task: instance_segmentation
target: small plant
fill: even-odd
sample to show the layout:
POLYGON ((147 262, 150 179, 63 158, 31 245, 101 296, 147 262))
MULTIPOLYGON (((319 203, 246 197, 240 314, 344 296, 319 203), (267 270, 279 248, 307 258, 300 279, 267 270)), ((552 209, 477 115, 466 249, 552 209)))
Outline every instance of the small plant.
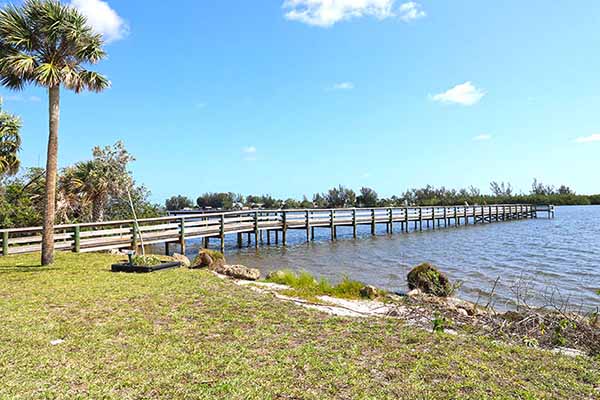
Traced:
POLYGON ((438 333, 442 333, 448 328, 451 326, 451 321, 450 321, 444 316, 438 312, 436 311, 433 315, 433 332, 438 333))
POLYGON ((523 343, 528 347, 535 347, 535 348, 539 347, 539 342, 537 339, 526 336, 524 337, 523 338, 523 343))
POLYGON ((569 328, 576 329, 577 325, 573 322, 567 319, 561 319, 556 326, 554 330, 553 342, 560 346, 565 346, 567 343, 567 339, 564 335, 569 328))
POLYGON ((132 256, 131 263, 132 265, 137 266, 155 266, 161 264, 162 262, 157 256, 153 255, 137 255, 133 257, 132 256))

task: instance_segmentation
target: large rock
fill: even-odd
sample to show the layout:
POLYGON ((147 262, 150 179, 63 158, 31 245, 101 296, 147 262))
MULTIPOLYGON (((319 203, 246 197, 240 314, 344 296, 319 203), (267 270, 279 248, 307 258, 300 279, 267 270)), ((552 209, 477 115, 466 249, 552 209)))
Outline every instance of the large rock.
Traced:
POLYGON ((258 280, 260 277, 260 271, 254 268, 250 268, 242 265, 228 265, 224 264, 216 267, 214 271, 220 274, 229 276, 237 279, 248 280, 258 280))
POLYGON ((361 297, 367 298, 369 299, 373 299, 379 296, 379 292, 377 288, 373 286, 370 285, 366 285, 360 289, 360 293, 361 297))
POLYGON ((447 276, 429 263, 424 263, 417 266, 410 271, 407 276, 408 286, 410 290, 419 289, 424 293, 434 295, 434 296, 445 297, 452 295, 455 289, 455 288, 450 282, 447 276))
POLYGON ((181 266, 189 268, 191 266, 191 262, 187 256, 177 253, 174 253, 172 256, 173 260, 181 263, 181 266))
POLYGON ((223 254, 217 251, 213 250, 205 249, 201 249, 198 254, 191 263, 191 268, 208 268, 214 270, 220 266, 225 265, 225 258, 223 254))

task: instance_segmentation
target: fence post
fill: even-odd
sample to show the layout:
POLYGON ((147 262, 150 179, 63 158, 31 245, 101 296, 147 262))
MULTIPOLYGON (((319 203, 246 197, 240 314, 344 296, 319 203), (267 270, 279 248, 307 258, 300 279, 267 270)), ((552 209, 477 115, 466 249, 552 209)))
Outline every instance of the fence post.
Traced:
POLYGON ((186 248, 185 237, 185 218, 181 217, 183 218, 180 218, 179 229, 180 230, 179 239, 181 250, 181 254, 185 255, 186 248))
POLYGON ((308 243, 310 240, 310 231, 311 233, 310 226, 310 215, 308 209, 305 214, 306 222, 306 239, 308 243))
POLYGON ((224 215, 223 213, 220 217, 220 247, 221 253, 224 253, 225 249, 225 228, 224 215))
POLYGON ((77 224, 74 228, 74 248, 73 250, 75 253, 79 253, 80 251, 80 226, 78 225, 77 224))
POLYGON ((132 224, 132 243, 131 247, 133 252, 137 254, 138 248, 137 240, 138 234, 137 226, 136 225, 134 221, 132 224))
POLYGON ((376 225, 375 208, 371 209, 371 221, 372 219, 371 226, 371 234, 374 235, 376 234, 376 225))
POLYGON ((9 252, 8 241, 9 240, 9 236, 8 231, 4 231, 2 235, 2 252, 3 256, 7 256, 9 252))
POLYGON ((254 214, 254 224, 255 244, 255 248, 258 248, 259 244, 259 226, 258 215, 258 211, 255 211, 254 214))
POLYGON ((287 213, 288 212, 284 211, 282 213, 282 222, 283 226, 282 233, 282 245, 285 246, 287 245, 287 213))
POLYGON ((357 226, 356 215, 356 211, 355 207, 352 211, 352 217, 353 233, 353 237, 356 238, 357 236, 357 226))

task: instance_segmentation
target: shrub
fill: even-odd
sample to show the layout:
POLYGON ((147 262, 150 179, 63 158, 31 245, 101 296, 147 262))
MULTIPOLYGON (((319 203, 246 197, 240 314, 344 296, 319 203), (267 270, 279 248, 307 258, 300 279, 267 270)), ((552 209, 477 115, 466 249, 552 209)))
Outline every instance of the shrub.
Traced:
POLYGON ((352 280, 345 276, 337 285, 331 284, 327 279, 323 278, 317 280, 314 276, 307 272, 303 272, 297 273, 290 270, 275 271, 268 274, 266 280, 270 282, 286 285, 294 289, 294 293, 307 297, 312 297, 322 295, 326 295, 347 298, 362 298, 361 290, 365 285, 361 282, 352 280))
POLYGON ((449 280, 447 276, 429 263, 422 263, 411 270, 407 276, 408 285, 411 290, 418 289, 426 293, 441 297, 446 297, 452 295, 456 288, 449 280))
POLYGON ((154 266, 158 265, 162 263, 161 259, 159 258, 155 255, 137 255, 132 258, 132 265, 139 266, 154 266))

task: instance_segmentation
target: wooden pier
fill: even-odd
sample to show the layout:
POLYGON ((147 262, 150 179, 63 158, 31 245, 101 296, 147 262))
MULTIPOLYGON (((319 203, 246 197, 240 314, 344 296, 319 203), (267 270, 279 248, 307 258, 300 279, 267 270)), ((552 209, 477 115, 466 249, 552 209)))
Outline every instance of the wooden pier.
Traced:
MULTIPOLYGON (((165 252, 169 252, 171 245, 184 254, 187 239, 203 239, 206 247, 212 237, 219 240, 221 252, 225 250, 225 235, 237 235, 237 247, 277 244, 287 245, 288 230, 303 230, 307 241, 314 240, 316 229, 327 229, 332 240, 336 240, 338 227, 352 227, 353 236, 357 237, 357 226, 368 225, 373 235, 377 232, 376 225, 385 225, 387 235, 394 233, 394 226, 399 227, 401 232, 407 233, 411 231, 472 224, 480 224, 538 217, 538 213, 546 213, 548 218, 554 218, 554 206, 540 206, 523 204, 501 205, 446 206, 438 207, 347 208, 329 209, 257 210, 251 210, 177 215, 139 220, 137 225, 131 220, 61 225, 55 226, 55 249, 65 251, 86 252, 128 249, 138 249, 141 244, 148 245, 165 244, 165 252)), ((41 248, 41 226, 28 228, 0 229, 2 240, 2 255, 38 252, 41 248)))

